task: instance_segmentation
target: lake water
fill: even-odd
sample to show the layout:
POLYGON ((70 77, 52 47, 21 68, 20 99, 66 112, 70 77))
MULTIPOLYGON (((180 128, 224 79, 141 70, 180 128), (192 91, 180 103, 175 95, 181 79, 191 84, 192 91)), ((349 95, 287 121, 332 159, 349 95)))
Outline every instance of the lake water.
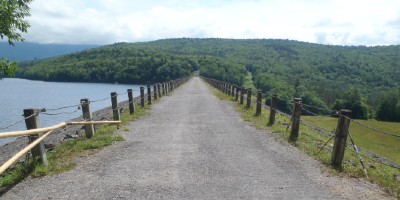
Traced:
MULTIPOLYGON (((54 125, 64 121, 81 116, 83 111, 77 110, 78 106, 55 111, 50 111, 49 109, 79 104, 81 98, 87 98, 91 101, 108 98, 111 92, 116 92, 121 95, 118 96, 118 102, 124 101, 128 99, 127 94, 122 94, 127 92, 127 89, 133 89, 134 96, 139 96, 139 89, 141 85, 112 84, 94 83, 69 83, 34 81, 22 79, 8 78, 0 80, 0 132, 20 130, 26 130, 23 114, 23 109, 32 108, 46 108, 48 113, 56 113, 65 112, 68 114, 61 114, 52 116, 40 114, 40 126, 43 127, 54 125), (6 128, 10 125, 18 121, 22 121, 13 126, 6 128)), ((91 103, 90 108, 92 112, 111 105, 111 100, 107 99, 102 101, 91 103)), ((14 139, 0 139, 0 145, 2 145, 14 139)))

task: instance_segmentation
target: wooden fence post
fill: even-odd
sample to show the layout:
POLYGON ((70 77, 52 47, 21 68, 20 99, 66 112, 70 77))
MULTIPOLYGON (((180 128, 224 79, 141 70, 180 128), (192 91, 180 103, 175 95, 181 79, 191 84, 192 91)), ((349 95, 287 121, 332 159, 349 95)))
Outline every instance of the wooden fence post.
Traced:
POLYGON ((162 83, 163 96, 167 95, 166 94, 166 90, 165 83, 162 83))
POLYGON ((158 95, 157 94, 157 85, 156 83, 153 87, 154 96, 154 100, 157 100, 158 95))
POLYGON ((121 120, 120 119, 120 108, 118 106, 117 95, 119 95, 115 92, 111 92, 111 99, 113 114, 113 119, 117 121, 121 120))
POLYGON ((257 116, 261 115, 261 111, 262 99, 262 92, 260 89, 257 93, 257 100, 256 105, 257 103, 256 110, 256 116, 257 116))
POLYGON ((223 82, 223 89, 222 91, 225 95, 226 93, 226 87, 227 87, 225 82, 223 82))
POLYGON ((142 108, 145 107, 145 102, 144 91, 144 87, 140 87, 140 92, 141 102, 141 106, 142 108))
POLYGON ((167 95, 169 92, 168 82, 165 82, 165 92, 166 90, 165 94, 167 95))
POLYGON ((267 125, 270 126, 274 124, 275 120, 276 113, 277 107, 277 95, 275 94, 273 94, 271 100, 270 108, 270 112, 269 121, 267 125))
POLYGON ((236 103, 239 99, 239 91, 240 89, 237 85, 235 88, 235 101, 236 103))
POLYGON ((249 88, 247 90, 247 100, 246 109, 250 109, 251 105, 251 102, 252 90, 253 89, 249 88))
POLYGON ((241 87, 240 90, 240 99, 239 104, 242 105, 243 105, 244 101, 244 94, 245 90, 244 87, 241 87))
POLYGON ((346 110, 342 109, 344 110, 340 110, 340 113, 336 130, 335 134, 335 138, 333 150, 332 155, 332 159, 331 163, 333 167, 337 168, 341 168, 342 167, 342 163, 344 156, 346 144, 346 142, 349 130, 350 122, 351 111, 350 110, 346 110))
MULTIPOLYGON (((24 114, 26 127, 28 130, 33 129, 39 128, 40 127, 39 120, 39 116, 40 110, 36 109, 25 109, 23 110, 24 114)), ((48 165, 48 161, 47 159, 46 152, 43 141, 38 144, 31 150, 32 156, 35 159, 39 158, 42 164, 46 166, 48 165)), ((42 134, 38 134, 36 135, 32 135, 28 137, 29 141, 29 143, 31 143, 37 139, 42 134)))
POLYGON ((302 99, 300 98, 295 98, 294 101, 294 109, 292 117, 292 123, 291 130, 290 134, 289 141, 293 142, 297 141, 299 131, 300 119, 301 111, 301 107, 302 99))
MULTIPOLYGON (((86 98, 82 99, 81 98, 80 102, 82 109, 83 119, 86 121, 91 121, 92 119, 92 115, 90 109, 90 105, 89 107, 90 101, 86 98)), ((85 125, 85 134, 86 138, 92 138, 95 134, 95 130, 93 124, 89 124, 85 125)))
POLYGON ((147 87, 147 93, 148 97, 147 95, 148 99, 148 104, 151 105, 152 103, 151 88, 151 87, 149 84, 147 87))
POLYGON ((132 90, 133 91, 132 89, 127 89, 128 95, 129 106, 130 114, 134 114, 135 110, 133 96, 132 90))
POLYGON ((161 94, 161 84, 157 84, 158 91, 158 95, 160 99, 162 95, 161 94))

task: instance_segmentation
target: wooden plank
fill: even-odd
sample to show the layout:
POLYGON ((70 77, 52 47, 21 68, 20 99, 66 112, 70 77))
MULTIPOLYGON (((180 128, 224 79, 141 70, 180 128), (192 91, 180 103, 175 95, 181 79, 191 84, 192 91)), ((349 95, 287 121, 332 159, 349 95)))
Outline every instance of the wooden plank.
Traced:
POLYGON ((79 122, 63 122, 59 124, 53 126, 42 128, 28 130, 20 131, 16 131, 6 132, 0 133, 0 138, 20 137, 21 136, 34 135, 39 133, 46 132, 52 130, 59 129, 57 128, 62 128, 68 125, 78 125, 97 124, 117 124, 122 122, 120 121, 83 121, 79 122))
POLYGON ((0 138, 18 137, 21 136, 33 135, 44 132, 48 132, 48 131, 60 128, 67 126, 68 125, 64 122, 60 123, 60 124, 48 127, 35 129, 20 131, 16 131, 6 132, 0 133, 0 138))
POLYGON ((41 136, 31 143, 26 147, 19 152, 11 158, 5 163, 0 167, 0 174, 4 173, 8 168, 16 162, 17 162, 19 158, 20 158, 29 151, 33 148, 38 144, 54 130, 50 130, 41 136))

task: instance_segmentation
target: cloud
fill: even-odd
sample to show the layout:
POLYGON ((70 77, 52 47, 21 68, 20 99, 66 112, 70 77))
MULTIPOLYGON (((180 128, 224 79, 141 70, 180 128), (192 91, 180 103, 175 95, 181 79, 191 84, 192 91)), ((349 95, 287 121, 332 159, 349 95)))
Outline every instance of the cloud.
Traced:
POLYGON ((31 15, 29 19, 31 27, 24 36, 28 41, 46 43, 106 44, 123 41, 129 42, 146 41, 166 38, 189 37, 252 38, 275 38, 290 39, 327 44, 352 45, 377 45, 400 44, 399 38, 400 2, 396 0, 384 0, 380 1, 368 0, 359 1, 335 0, 302 0, 298 1, 290 0, 254 0, 250 1, 240 0, 222 0, 218 1, 204 0, 190 0, 186 1, 170 0, 138 1, 140 0, 54 0, 50 1, 36 0, 31 5, 31 15))

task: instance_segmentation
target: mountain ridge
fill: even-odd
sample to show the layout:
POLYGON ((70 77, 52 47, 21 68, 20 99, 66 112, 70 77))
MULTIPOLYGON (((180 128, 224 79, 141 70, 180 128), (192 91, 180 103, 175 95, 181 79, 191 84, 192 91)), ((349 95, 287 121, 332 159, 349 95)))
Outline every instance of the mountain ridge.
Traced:
POLYGON ((4 57, 10 60, 21 62, 22 61, 27 61, 31 60, 48 58, 63 55, 88 49, 92 48, 99 47, 99 45, 75 44, 44 44, 29 42, 15 42, 14 46, 10 45, 6 42, 0 42, 0 57, 4 57))
MULTIPOLYGON (((382 97, 389 93, 398 92, 400 87, 400 45, 367 47, 368 46, 342 46, 326 45, 289 40, 269 39, 225 39, 211 38, 207 39, 189 38, 178 38, 136 43, 117 43, 53 58, 21 63, 21 70, 18 76, 25 78, 52 81, 108 82, 131 83, 151 83, 165 81, 188 75, 193 71, 199 70, 203 76, 226 81, 239 85, 243 85, 246 77, 250 72, 255 88, 266 92, 278 94, 282 98, 290 100, 296 97, 302 97, 304 102, 324 108, 334 109, 347 107, 353 110, 355 118, 367 118, 375 114, 371 111, 377 109, 382 97)), ((289 113, 293 106, 287 103, 279 108, 289 113)), ((311 110, 318 113, 321 111, 311 110)))

